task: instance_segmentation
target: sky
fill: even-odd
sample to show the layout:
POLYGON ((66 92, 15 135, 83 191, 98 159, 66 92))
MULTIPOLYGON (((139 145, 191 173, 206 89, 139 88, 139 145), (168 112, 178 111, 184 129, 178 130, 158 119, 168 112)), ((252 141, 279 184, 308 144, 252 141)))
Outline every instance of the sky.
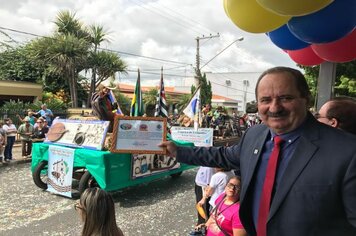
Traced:
POLYGON ((202 72, 261 72, 273 66, 286 66, 297 68, 295 64, 286 53, 273 44, 265 34, 252 34, 239 29, 228 17, 224 12, 222 0, 97 0, 78 0, 74 1, 66 0, 57 1, 51 0, 0 0, 0 29, 21 43, 25 43, 35 37, 3 29, 5 28, 45 36, 51 35, 55 28, 54 21, 59 11, 64 10, 71 10, 85 25, 100 24, 107 30, 110 42, 105 42, 100 45, 101 48, 117 51, 121 58, 128 64, 128 73, 117 75, 117 81, 134 84, 137 78, 137 68, 141 70, 141 80, 143 85, 157 85, 160 77, 161 66, 163 67, 165 83, 166 86, 180 86, 185 78, 193 77, 196 64, 197 38, 220 34, 216 37, 199 40, 200 48, 200 66, 210 62, 202 68, 202 72), (244 39, 233 44, 230 44, 240 37, 244 39))

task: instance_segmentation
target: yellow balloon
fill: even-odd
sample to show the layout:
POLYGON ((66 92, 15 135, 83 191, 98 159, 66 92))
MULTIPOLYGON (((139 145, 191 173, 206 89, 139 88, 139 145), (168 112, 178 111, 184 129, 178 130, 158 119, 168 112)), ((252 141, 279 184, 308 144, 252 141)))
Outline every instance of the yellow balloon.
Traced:
POLYGON ((223 0, 223 4, 224 10, 227 16, 230 18, 227 8, 227 0, 223 0))
POLYGON ((282 15, 297 16, 301 16, 309 14, 318 11, 333 2, 333 0, 257 0, 257 1, 260 5, 266 9, 271 11, 277 14, 282 15))
POLYGON ((271 31, 278 28, 288 22, 291 17, 278 15, 269 11, 265 9, 256 2, 256 0, 224 0, 224 6, 228 13, 227 14, 234 23, 236 25, 243 30, 253 33, 263 33, 271 31))

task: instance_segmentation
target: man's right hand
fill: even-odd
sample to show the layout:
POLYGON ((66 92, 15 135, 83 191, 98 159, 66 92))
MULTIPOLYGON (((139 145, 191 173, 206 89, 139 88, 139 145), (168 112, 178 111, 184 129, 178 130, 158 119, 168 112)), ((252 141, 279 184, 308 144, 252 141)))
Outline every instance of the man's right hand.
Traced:
POLYGON ((172 157, 176 157, 177 151, 177 146, 174 142, 170 141, 164 141, 158 145, 159 147, 166 148, 167 150, 167 155, 171 156, 172 157))

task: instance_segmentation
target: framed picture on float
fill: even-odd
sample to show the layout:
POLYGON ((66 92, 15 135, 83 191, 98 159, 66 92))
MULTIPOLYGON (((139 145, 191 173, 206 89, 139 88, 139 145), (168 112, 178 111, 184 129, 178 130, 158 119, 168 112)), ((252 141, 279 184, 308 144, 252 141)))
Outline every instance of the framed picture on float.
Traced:
POLYGON ((156 154, 166 154, 166 149, 162 148, 158 146, 161 142, 166 140, 167 124, 167 119, 159 117, 136 117, 120 116, 116 116, 114 121, 113 136, 112 146, 110 151, 116 153, 156 154))

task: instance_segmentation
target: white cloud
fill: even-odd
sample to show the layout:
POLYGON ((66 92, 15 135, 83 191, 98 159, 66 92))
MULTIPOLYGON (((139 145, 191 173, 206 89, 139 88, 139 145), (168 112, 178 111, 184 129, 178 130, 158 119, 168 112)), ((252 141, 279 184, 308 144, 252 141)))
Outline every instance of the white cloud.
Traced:
MULTIPOLYGON (((282 65, 295 67, 295 63, 281 50, 274 46, 264 34, 251 34, 238 29, 229 19, 226 15, 221 1, 211 0, 159 0, 155 1, 147 0, 108 0, 48 1, 44 0, 10 1, 0 0, 1 5, 0 14, 0 26, 42 35, 50 35, 54 28, 53 22, 59 10, 72 10, 87 25, 95 23, 103 25, 110 33, 110 43, 103 43, 101 47, 140 55, 195 65, 196 55, 196 42, 195 38, 199 36, 220 33, 220 37, 201 41, 200 53, 202 65, 217 54, 238 37, 243 36, 244 40, 231 46, 204 67, 206 71, 220 72, 261 71, 273 66, 282 65)), ((148 71, 156 74, 141 74, 142 81, 146 80, 150 83, 154 83, 155 79, 159 79, 160 67, 164 67, 165 73, 178 76, 165 76, 168 84, 172 84, 176 81, 180 81, 183 77, 192 75, 194 71, 192 66, 154 60, 121 54, 122 58, 126 61, 130 68, 135 70, 139 67, 142 72, 148 71)), ((127 75, 121 75, 120 79, 134 83, 137 76, 135 72, 127 75)), ((27 40, 33 37, 10 32, 6 32, 20 40, 27 40)))

